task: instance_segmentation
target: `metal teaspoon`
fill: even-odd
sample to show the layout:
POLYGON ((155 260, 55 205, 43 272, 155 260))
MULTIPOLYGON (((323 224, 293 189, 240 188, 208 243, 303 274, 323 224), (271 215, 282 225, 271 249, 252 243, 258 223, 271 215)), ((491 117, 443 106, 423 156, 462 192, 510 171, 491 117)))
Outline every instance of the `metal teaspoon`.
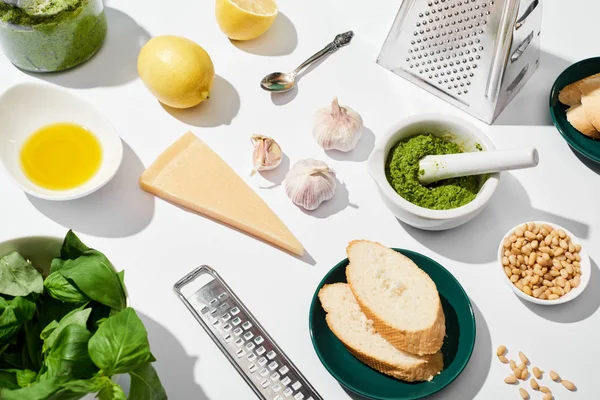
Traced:
POLYGON ((350 43, 350 42, 354 35, 353 31, 349 31, 345 33, 338 34, 332 42, 304 62, 294 70, 288 73, 276 72, 270 74, 264 77, 261 82, 261 86, 264 90, 272 92, 282 92, 290 90, 295 86, 297 77, 302 70, 317 61, 336 51, 340 48, 350 43))

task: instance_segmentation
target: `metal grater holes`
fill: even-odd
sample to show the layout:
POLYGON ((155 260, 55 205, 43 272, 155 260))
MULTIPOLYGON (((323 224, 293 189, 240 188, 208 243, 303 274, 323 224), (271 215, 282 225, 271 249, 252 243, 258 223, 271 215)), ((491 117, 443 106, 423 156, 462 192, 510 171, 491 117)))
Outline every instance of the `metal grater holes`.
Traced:
POLYGON ((418 14, 419 18, 414 33, 415 39, 411 41, 412 48, 407 51, 412 57, 407 57, 406 61, 410 68, 440 85, 448 83, 448 79, 438 80, 439 76, 446 76, 451 82, 463 80, 459 84, 445 86, 450 90, 459 95, 469 93, 464 87, 470 85, 470 79, 474 77, 474 73, 463 74, 464 70, 471 71, 477 69, 477 63, 481 58, 478 52, 482 52, 484 49, 478 36, 482 35, 487 24, 487 18, 491 13, 489 9, 496 2, 483 0, 432 0, 427 3, 429 8, 418 14), (438 64, 444 60, 454 60, 443 64, 444 71, 439 71, 443 67, 438 64), (429 58, 444 52, 445 56, 429 58), (449 69, 448 67, 459 66, 461 67, 449 69), (432 74, 436 69, 439 73, 432 74))

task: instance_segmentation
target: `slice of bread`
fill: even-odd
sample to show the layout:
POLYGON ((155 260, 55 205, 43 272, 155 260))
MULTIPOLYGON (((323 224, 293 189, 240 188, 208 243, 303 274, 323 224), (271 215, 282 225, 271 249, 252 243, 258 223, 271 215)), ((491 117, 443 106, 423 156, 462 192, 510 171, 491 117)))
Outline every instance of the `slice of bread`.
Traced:
POLYGON ((595 138, 600 138, 600 134, 595 128, 589 120, 583 107, 580 103, 579 105, 572 106, 567 110, 566 115, 567 119, 572 126, 584 135, 595 138))
POLYGON ((332 331, 355 357, 370 367, 380 372, 398 379, 409 382, 430 380, 443 369, 443 357, 441 353, 425 356, 418 356, 398 350, 394 347, 375 331, 371 323, 360 309, 348 285, 343 283, 337 283, 330 285, 325 285, 319 292, 318 296, 322 306, 327 313, 326 320, 329 327, 332 331))
POLYGON ((592 124, 596 131, 600 131, 600 76, 587 80, 579 85, 579 87, 581 94, 581 103, 586 116, 589 122, 592 124))
POLYGON ((407 257, 378 243, 361 240, 351 242, 346 250, 350 262, 346 270, 347 281, 357 301, 365 315, 374 322, 374 328, 388 341, 398 349, 414 354, 420 355, 437 353, 441 349, 445 335, 445 318, 436 285, 426 273, 407 257))
POLYGON ((600 73, 599 73, 570 84, 564 87, 559 93, 558 99, 562 103, 569 106, 574 106, 581 103, 581 98, 580 85, 585 83, 594 78, 600 77, 600 73))

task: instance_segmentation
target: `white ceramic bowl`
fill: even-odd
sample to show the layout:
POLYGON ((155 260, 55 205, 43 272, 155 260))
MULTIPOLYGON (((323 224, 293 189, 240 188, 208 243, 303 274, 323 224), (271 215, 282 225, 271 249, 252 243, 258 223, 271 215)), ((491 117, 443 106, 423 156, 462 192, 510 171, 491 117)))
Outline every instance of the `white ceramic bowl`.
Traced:
POLYGON ((485 134, 474 126, 456 117, 433 114, 425 114, 408 118, 392 128, 386 135, 379 139, 368 162, 369 173, 378 184, 383 200, 398 219, 414 227, 426 230, 444 230, 456 227, 469 221, 481 212, 492 196, 498 184, 500 174, 491 174, 482 186, 476 198, 468 204, 457 208, 446 210, 432 210, 415 205, 397 194, 388 181, 385 174, 385 165, 390 149, 402 139, 425 132, 444 137, 457 143, 467 152, 496 150, 493 144, 485 134))
POLYGON ((516 295, 525 300, 536 304, 545 305, 556 305, 568 302, 578 297, 585 289, 590 281, 591 269, 591 262, 588 254, 578 238, 566 229, 556 224, 543 221, 531 221, 537 224, 547 224, 551 226, 556 230, 562 229, 571 239, 574 244, 578 244, 582 246, 581 251, 579 252, 581 259, 580 264, 581 272, 580 285, 558 299, 554 300, 542 300, 526 294, 516 287, 505 273, 502 263, 502 259, 504 254, 503 242, 506 237, 510 237, 516 228, 520 227, 522 224, 515 226, 505 234, 500 242, 498 250, 498 262, 500 266, 500 270, 504 280, 511 288, 516 295))
POLYGON ((71 200, 85 196, 99 189, 113 178, 120 166, 123 153, 122 143, 111 123, 90 104, 67 91, 45 84, 27 83, 14 86, 0 96, 0 164, 17 185, 30 195, 49 200, 71 200), (102 163, 96 174, 88 181, 79 187, 68 190, 51 190, 37 186, 26 177, 20 165, 20 154, 23 144, 30 135, 42 127, 56 122, 72 122, 85 127, 95 134, 101 145, 103 153, 102 163))

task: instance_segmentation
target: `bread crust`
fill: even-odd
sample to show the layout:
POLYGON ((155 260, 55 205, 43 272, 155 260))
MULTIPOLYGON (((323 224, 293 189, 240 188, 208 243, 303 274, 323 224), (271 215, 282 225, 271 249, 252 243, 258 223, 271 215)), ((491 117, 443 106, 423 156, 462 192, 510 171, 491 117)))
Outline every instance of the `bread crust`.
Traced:
MULTIPOLYGON (((375 358, 359 350, 352 347, 349 343, 344 340, 344 335, 336 329, 334 324, 331 321, 332 317, 324 305, 323 307, 327 313, 326 318, 327 325, 334 334, 344 345, 351 354, 369 367, 389 376, 406 382, 429 381, 443 369, 443 355, 440 353, 424 356, 422 363, 412 366, 403 368, 402 366, 393 364, 383 360, 375 358)), ((322 306, 321 292, 329 286, 338 285, 343 283, 336 283, 338 284, 326 285, 319 291, 319 296, 322 306)))
MULTIPOLYGON (((445 325, 445 317, 439 296, 438 297, 436 317, 432 325, 424 329, 415 331, 399 329, 390 325, 382 318, 370 309, 360 297, 352 284, 352 280, 347 267, 346 274, 348 284, 358 303, 364 314, 370 319, 374 321, 373 325, 377 332, 395 347, 403 351, 421 356, 426 355, 430 355, 440 352, 446 332, 445 325)), ((379 243, 362 240, 355 240, 350 243, 346 250, 349 258, 349 251, 352 246, 360 242, 373 243, 386 248, 388 248, 379 243)), ((422 270, 420 271, 431 280, 431 278, 422 270)))

